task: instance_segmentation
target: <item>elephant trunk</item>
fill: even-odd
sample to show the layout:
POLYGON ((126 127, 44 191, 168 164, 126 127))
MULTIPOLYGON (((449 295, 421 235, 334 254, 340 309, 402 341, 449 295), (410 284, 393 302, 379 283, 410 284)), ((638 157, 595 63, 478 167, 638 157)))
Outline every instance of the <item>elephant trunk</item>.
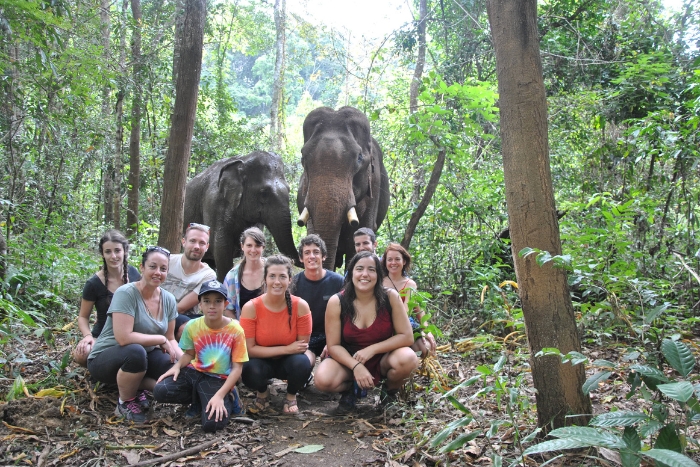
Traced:
POLYGON ((279 251, 294 261, 298 263, 298 254, 292 234, 291 216, 287 213, 279 213, 279 215, 274 218, 269 220, 265 223, 272 236, 279 251))
POLYGON ((329 178, 326 172, 321 171, 326 178, 314 177, 309 179, 308 189, 304 204, 304 210, 308 211, 309 219, 307 225, 307 233, 314 233, 320 236, 326 244, 327 256, 324 262, 324 269, 335 270, 336 258, 341 230, 344 224, 349 221, 349 212, 354 213, 355 201, 352 189, 352 179, 336 178, 329 178))

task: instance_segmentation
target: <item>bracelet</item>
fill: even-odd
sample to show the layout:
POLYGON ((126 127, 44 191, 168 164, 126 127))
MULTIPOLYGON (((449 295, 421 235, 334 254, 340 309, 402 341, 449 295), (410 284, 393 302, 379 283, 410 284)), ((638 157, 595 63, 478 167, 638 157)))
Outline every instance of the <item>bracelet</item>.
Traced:
POLYGON ((359 365, 361 364, 361 362, 357 362, 359 363, 356 363, 356 365, 354 365, 351 371, 354 373, 355 368, 359 365))

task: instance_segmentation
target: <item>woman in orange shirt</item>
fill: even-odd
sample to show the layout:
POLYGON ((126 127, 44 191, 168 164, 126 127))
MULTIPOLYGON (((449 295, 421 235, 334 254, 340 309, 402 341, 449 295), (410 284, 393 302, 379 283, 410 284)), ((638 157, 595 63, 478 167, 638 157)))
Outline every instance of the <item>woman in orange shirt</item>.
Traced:
POLYGON ((281 254, 267 258, 264 271, 264 283, 265 293, 245 304, 241 311, 240 323, 244 330, 250 360, 243 365, 242 380, 245 385, 257 391, 255 406, 262 411, 269 406, 268 380, 272 378, 288 380, 287 392, 283 412, 294 413, 298 412, 296 397, 297 392, 302 389, 309 379, 312 369, 307 353, 312 324, 309 306, 303 299, 291 295, 288 289, 292 278, 293 268, 291 260, 281 254))

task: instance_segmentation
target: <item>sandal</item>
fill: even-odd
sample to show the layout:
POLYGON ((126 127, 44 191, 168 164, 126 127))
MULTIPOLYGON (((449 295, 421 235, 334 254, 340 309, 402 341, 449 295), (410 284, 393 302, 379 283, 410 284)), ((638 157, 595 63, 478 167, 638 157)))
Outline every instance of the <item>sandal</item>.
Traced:
POLYGON ((283 412, 287 414, 295 414, 299 411, 296 399, 292 400, 285 399, 285 401, 283 407, 283 412))

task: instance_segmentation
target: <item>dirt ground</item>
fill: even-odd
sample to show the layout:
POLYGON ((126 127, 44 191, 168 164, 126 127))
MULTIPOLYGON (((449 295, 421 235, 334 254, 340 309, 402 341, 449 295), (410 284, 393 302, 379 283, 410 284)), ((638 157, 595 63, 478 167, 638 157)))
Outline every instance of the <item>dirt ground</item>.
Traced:
MULTIPOLYGON (((391 460, 393 453, 387 447, 387 439, 411 439, 415 427, 404 422, 402 414, 412 406, 404 403, 386 411, 378 405, 378 389, 373 390, 358 405, 357 411, 347 415, 336 414, 338 396, 322 393, 311 386, 299 395, 299 413, 295 415, 282 414, 282 406, 286 384, 275 379, 271 387, 271 407, 261 413, 252 408, 254 393, 241 386, 241 396, 248 410, 245 416, 233 419, 226 429, 215 434, 204 434, 198 422, 183 418, 186 407, 152 402, 148 424, 139 426, 117 419, 113 413, 117 396, 116 391, 100 389, 95 392, 83 376, 85 371, 72 365, 68 369, 76 373, 70 381, 74 387, 55 386, 53 392, 43 397, 36 390, 28 389, 28 396, 0 404, 0 465, 69 466, 155 465, 222 466, 288 466, 333 467, 404 465, 391 460), (309 453, 294 452, 309 445, 319 450, 309 453)), ((24 359, 21 373, 29 389, 33 383, 42 382, 39 386, 47 388, 46 371, 51 362, 59 361, 70 344, 51 346, 36 341, 35 351, 24 359)), ((0 393, 6 393, 11 383, 9 379, 0 382, 0 393)), ((24 341, 30 349, 32 343, 24 341)))
MULTIPOLYGON (((0 465, 63 466, 139 466, 143 465, 194 466, 287 466, 338 467, 381 466, 385 467, 450 465, 467 466, 492 466, 490 454, 496 452, 504 457, 504 465, 509 465, 518 451, 513 427, 508 421, 503 399, 492 393, 474 396, 494 382, 491 376, 459 392, 458 400, 467 406, 474 416, 473 422, 457 431, 482 429, 482 434, 454 452, 444 455, 428 445, 430 438, 462 415, 444 398, 436 385, 449 389, 457 383, 477 374, 477 365, 493 365, 501 351, 478 349, 440 353, 431 367, 439 368, 441 376, 416 375, 410 383, 411 390, 401 403, 387 410, 378 405, 378 389, 373 390, 358 405, 358 410, 348 415, 336 414, 338 396, 321 393, 312 386, 299 395, 299 415, 282 414, 285 382, 275 380, 271 388, 271 407, 262 413, 251 409, 254 393, 241 386, 241 396, 249 412, 243 417, 234 418, 226 429, 215 434, 205 434, 197 421, 184 420, 185 406, 152 403, 149 423, 139 426, 117 419, 113 413, 117 396, 115 391, 94 388, 84 379, 85 371, 72 364, 61 372, 51 371, 71 347, 67 335, 57 333, 55 343, 50 346, 41 339, 29 335, 17 349, 5 349, 5 355, 14 355, 9 372, 20 373, 26 385, 24 397, 0 404, 0 465), (503 421, 488 437, 484 435, 493 423, 503 421)), ((534 396, 527 363, 512 355, 502 374, 513 388, 521 376, 516 418, 517 427, 522 437, 533 432, 536 420, 534 396)), ((595 414, 616 408, 620 410, 639 410, 624 396, 630 387, 619 379, 605 384, 591 394, 595 414)), ((548 466, 618 465, 603 459, 605 453, 566 453, 548 466)), ((624 348, 585 349, 586 356, 617 361, 625 354, 624 348)), ((15 379, 0 377, 0 395, 7 394, 15 379)), ((527 466, 541 465, 547 459, 526 459, 527 466)))

